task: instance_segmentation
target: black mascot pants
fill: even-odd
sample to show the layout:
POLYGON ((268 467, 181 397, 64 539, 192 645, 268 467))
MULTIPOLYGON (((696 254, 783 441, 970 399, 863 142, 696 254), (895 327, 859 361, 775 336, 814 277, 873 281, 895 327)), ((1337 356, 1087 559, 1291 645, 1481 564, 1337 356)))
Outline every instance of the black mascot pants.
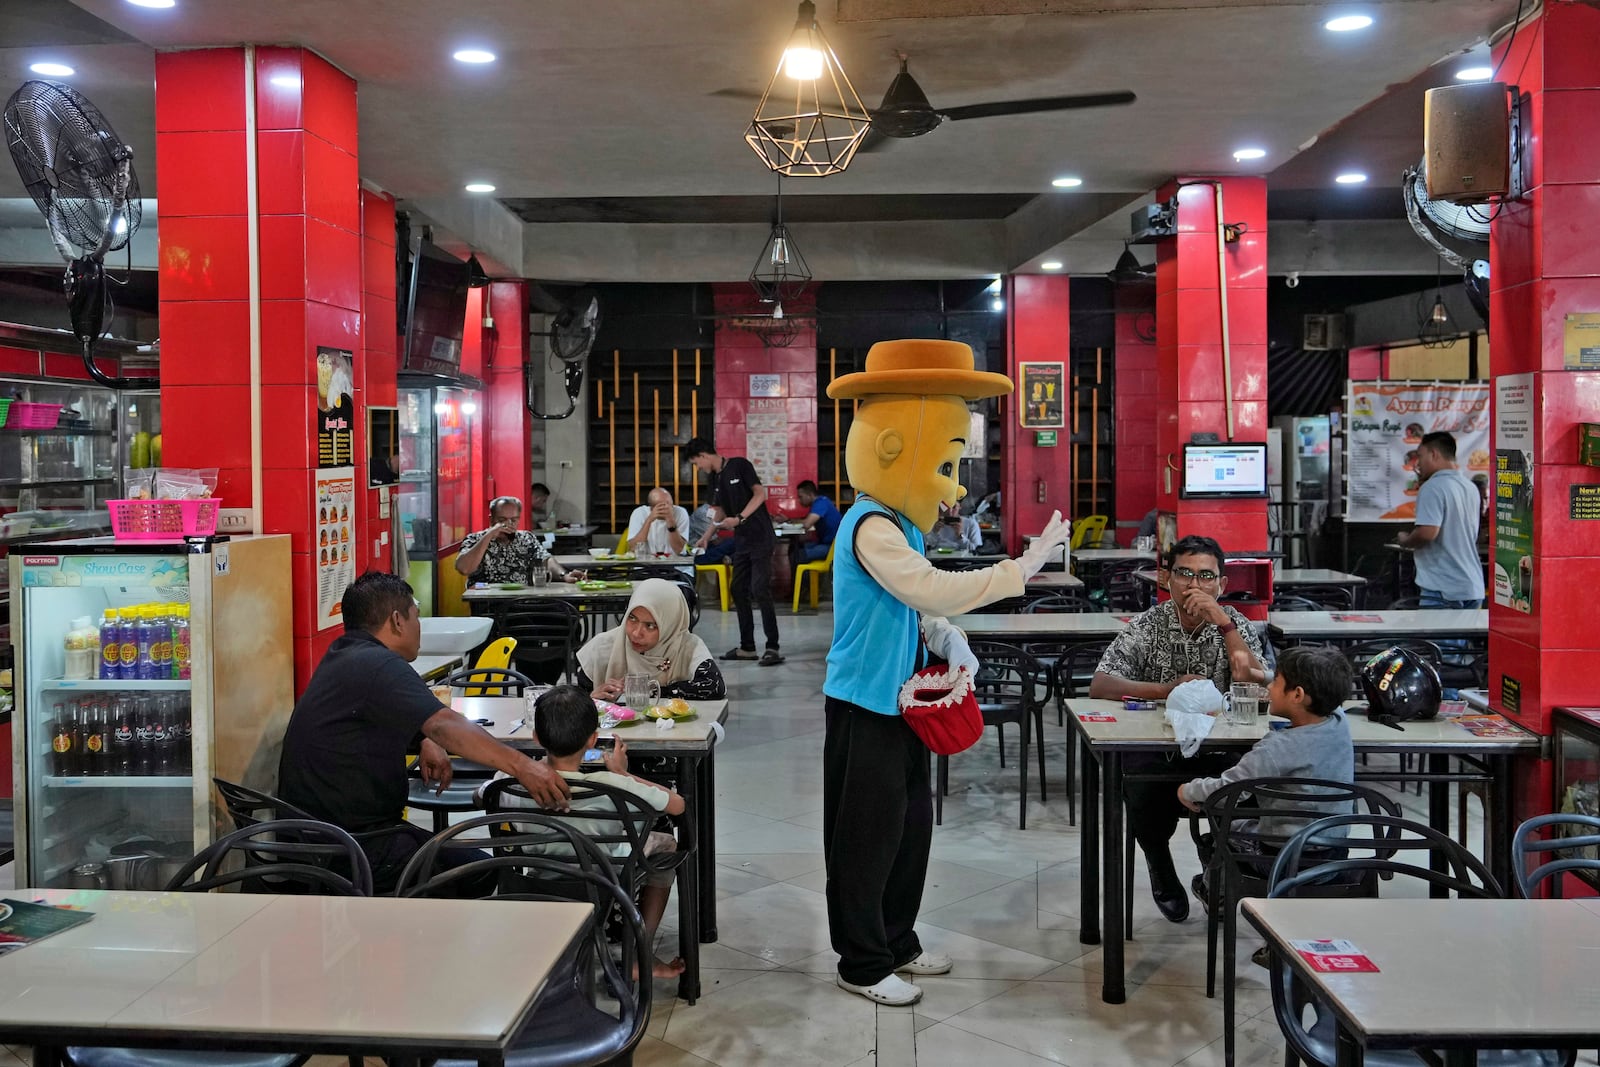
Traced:
POLYGON ((832 947, 841 956, 837 972, 846 982, 872 986, 923 952, 914 929, 925 883, 933 826, 929 751, 900 716, 881 715, 832 697, 825 701, 826 727, 824 755, 824 842, 827 878, 826 891, 832 947))

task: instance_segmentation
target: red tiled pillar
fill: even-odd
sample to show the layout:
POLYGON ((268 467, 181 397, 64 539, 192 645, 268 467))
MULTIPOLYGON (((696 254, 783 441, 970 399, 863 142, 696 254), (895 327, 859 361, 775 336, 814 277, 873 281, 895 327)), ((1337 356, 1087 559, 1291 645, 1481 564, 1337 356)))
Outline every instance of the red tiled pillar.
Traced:
MULTIPOLYGON (((531 453, 531 416, 528 409, 524 366, 529 346, 527 292, 524 282, 497 282, 483 290, 495 326, 483 330, 484 352, 486 466, 489 496, 514 495, 526 501, 533 480, 531 453)), ((474 320, 468 315, 469 331, 474 320)))
MULTIPOLYGON (((1156 318, 1150 287, 1123 285, 1117 286, 1115 312, 1115 408, 1114 467, 1116 512, 1115 521, 1119 527, 1136 527, 1150 509, 1156 507, 1159 470, 1156 453, 1158 396, 1156 318)), ((1118 531, 1119 541, 1126 544, 1135 532, 1132 528, 1118 531)))
POLYGON ((1226 551, 1254 551, 1267 549, 1267 500, 1201 501, 1180 499, 1182 446, 1195 432, 1212 432, 1227 441, 1226 400, 1231 391, 1234 411, 1233 441, 1266 441, 1267 364, 1266 269, 1266 184, 1260 178, 1179 179, 1167 183, 1158 194, 1163 201, 1178 196, 1177 237, 1159 242, 1157 264, 1157 499, 1161 508, 1178 513, 1178 535, 1203 534, 1216 538, 1226 551), (1231 357, 1231 381, 1224 375, 1214 182, 1223 186, 1223 223, 1246 227, 1239 239, 1226 245, 1226 279, 1231 357))
MULTIPOLYGON (((1066 428, 1057 431, 1057 446, 1038 447, 1033 432, 1019 426, 1015 393, 1001 400, 1003 469, 1001 509, 1006 550, 1013 557, 1022 551, 1021 536, 1041 532, 1054 509, 1072 520, 1071 478, 1069 433, 1066 428)), ((1020 386, 1021 376, 1018 365, 1023 362, 1061 362, 1070 383, 1070 278, 1062 275, 1016 275, 1007 279, 1007 374, 1020 386)))
POLYGON ((715 312, 719 317, 715 327, 713 364, 715 407, 714 444, 719 455, 744 455, 751 459, 768 484, 769 510, 794 514, 800 510, 794 487, 802 480, 817 478, 818 450, 817 427, 817 348, 815 326, 815 290, 783 303, 787 314, 806 316, 806 323, 788 347, 766 348, 758 334, 734 324, 724 316, 770 317, 773 306, 760 303, 746 283, 718 283, 713 286, 715 312), (752 441, 750 434, 781 434, 786 445, 787 478, 776 479, 763 466, 761 440, 752 441))
MULTIPOLYGON (((1559 705, 1594 705, 1593 666, 1600 642, 1589 599, 1600 584, 1600 526, 1569 519, 1569 485, 1600 483, 1600 469, 1577 465, 1577 423, 1600 421, 1600 372, 1564 369, 1564 320, 1568 313, 1600 310, 1600 246, 1593 241, 1592 222, 1600 212, 1600 32, 1600 10, 1581 4, 1552 0, 1538 21, 1522 26, 1504 60, 1505 44, 1495 50, 1502 80, 1530 96, 1531 129, 1524 131, 1530 154, 1529 193, 1500 207, 1491 226, 1491 375, 1531 374, 1534 409, 1532 591, 1531 613, 1497 605, 1490 586, 1490 696, 1495 705, 1538 733, 1549 734, 1551 711, 1559 705)), ((1525 777, 1521 816, 1552 810, 1548 763, 1525 777)))
MULTIPOLYGON (((363 206, 358 174, 356 83, 314 54, 300 48, 257 48, 254 83, 259 225, 260 390, 252 397, 250 363, 248 179, 246 160, 246 52, 242 47, 161 53, 156 59, 157 164, 162 174, 160 268, 163 357, 164 459, 168 465, 222 467, 219 491, 227 507, 251 507, 251 461, 261 463, 263 532, 292 536, 297 688, 301 687, 340 628, 317 629, 315 572, 316 350, 321 345, 368 355, 363 339, 363 206), (252 399, 259 399, 262 425, 260 456, 253 456, 250 430, 252 399)), ((357 492, 353 553, 360 571, 372 551, 365 492, 357 492)), ((369 282, 379 300, 371 313, 388 315, 380 329, 392 329, 392 268, 386 284, 375 269, 369 282)), ((355 374, 358 476, 364 480, 364 367, 355 374)))

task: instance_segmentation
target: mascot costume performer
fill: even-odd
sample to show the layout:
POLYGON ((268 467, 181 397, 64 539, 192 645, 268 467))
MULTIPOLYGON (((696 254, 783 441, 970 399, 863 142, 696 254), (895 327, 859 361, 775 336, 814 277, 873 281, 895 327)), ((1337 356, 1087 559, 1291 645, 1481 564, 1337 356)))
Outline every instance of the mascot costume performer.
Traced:
POLYGON ((830 397, 860 401, 847 438, 846 471, 858 497, 836 532, 834 631, 825 680, 824 829, 831 944, 839 956, 837 984, 845 990, 890 1006, 914 1003, 923 995, 917 986, 899 976, 942 975, 953 967, 949 957, 923 951, 914 928, 924 886, 933 828, 929 749, 901 712, 903 687, 931 654, 944 660, 965 689, 978 666, 962 633, 945 618, 1024 593, 1024 583, 1069 539, 1069 529, 1058 513, 1022 557, 982 570, 958 572, 935 569, 924 555, 923 533, 934 526, 941 504, 953 505, 966 494, 956 476, 970 430, 969 401, 1009 394, 1013 383, 1003 375, 976 371, 968 345, 934 339, 879 342, 868 353, 864 371, 839 377, 826 390, 830 397))

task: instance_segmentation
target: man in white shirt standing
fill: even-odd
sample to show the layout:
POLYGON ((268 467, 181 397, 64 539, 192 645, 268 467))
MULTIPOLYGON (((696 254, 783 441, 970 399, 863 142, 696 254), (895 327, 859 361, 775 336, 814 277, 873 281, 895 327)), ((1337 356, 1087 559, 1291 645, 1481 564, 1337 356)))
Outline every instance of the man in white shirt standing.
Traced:
POLYGON ((648 493, 646 503, 636 508, 631 516, 627 532, 627 549, 639 555, 677 555, 682 553, 689 542, 690 515, 685 508, 674 504, 671 494, 662 487, 655 487, 648 493))

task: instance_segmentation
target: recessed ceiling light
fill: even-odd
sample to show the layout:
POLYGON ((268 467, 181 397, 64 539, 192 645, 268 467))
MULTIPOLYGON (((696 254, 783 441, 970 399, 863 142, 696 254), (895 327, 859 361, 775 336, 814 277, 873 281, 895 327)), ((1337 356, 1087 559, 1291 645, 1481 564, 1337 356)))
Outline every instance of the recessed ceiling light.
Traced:
POLYGON ((465 192, 483 194, 494 192, 496 188, 493 184, 481 182, 476 182, 465 185, 465 192))
POLYGON ((292 74, 277 74, 269 77, 268 82, 275 87, 289 89, 299 89, 302 84, 300 76, 292 74))
POLYGON ((1057 260, 1050 260, 1040 263, 1040 269, 1047 271, 1057 271, 1062 269, 1063 263, 1057 260))
POLYGON ((128 0, 128 2, 136 6, 157 9, 167 9, 175 6, 176 0, 128 0))
POLYGON ((1348 32, 1363 29, 1372 25, 1373 19, 1366 15, 1347 15, 1331 19, 1324 24, 1325 29, 1334 32, 1348 32))
POLYGON ((1456 72, 1454 76, 1457 80, 1466 81, 1485 81, 1493 78, 1494 72, 1493 67, 1483 66, 1477 66, 1464 68, 1456 72))
POLYGON ((1368 180, 1367 174, 1359 172, 1348 172, 1337 175, 1335 179, 1338 184, 1351 185, 1364 183, 1368 180))
POLYGON ((457 50, 453 54, 453 58, 460 62, 468 64, 486 64, 495 62, 496 58, 495 53, 482 49, 469 48, 457 50))
POLYGON ((1264 149, 1256 147, 1248 147, 1238 149, 1233 152, 1233 158, 1237 161, 1242 161, 1257 160, 1265 157, 1266 153, 1264 149))
POLYGON ((30 70, 34 73, 50 77, 72 77, 75 73, 74 68, 63 64, 50 62, 39 62, 31 65, 30 70))
POLYGON ((1055 187, 1060 188, 1073 188, 1081 186, 1084 182, 1080 177, 1063 177, 1054 178, 1051 184, 1055 187))

